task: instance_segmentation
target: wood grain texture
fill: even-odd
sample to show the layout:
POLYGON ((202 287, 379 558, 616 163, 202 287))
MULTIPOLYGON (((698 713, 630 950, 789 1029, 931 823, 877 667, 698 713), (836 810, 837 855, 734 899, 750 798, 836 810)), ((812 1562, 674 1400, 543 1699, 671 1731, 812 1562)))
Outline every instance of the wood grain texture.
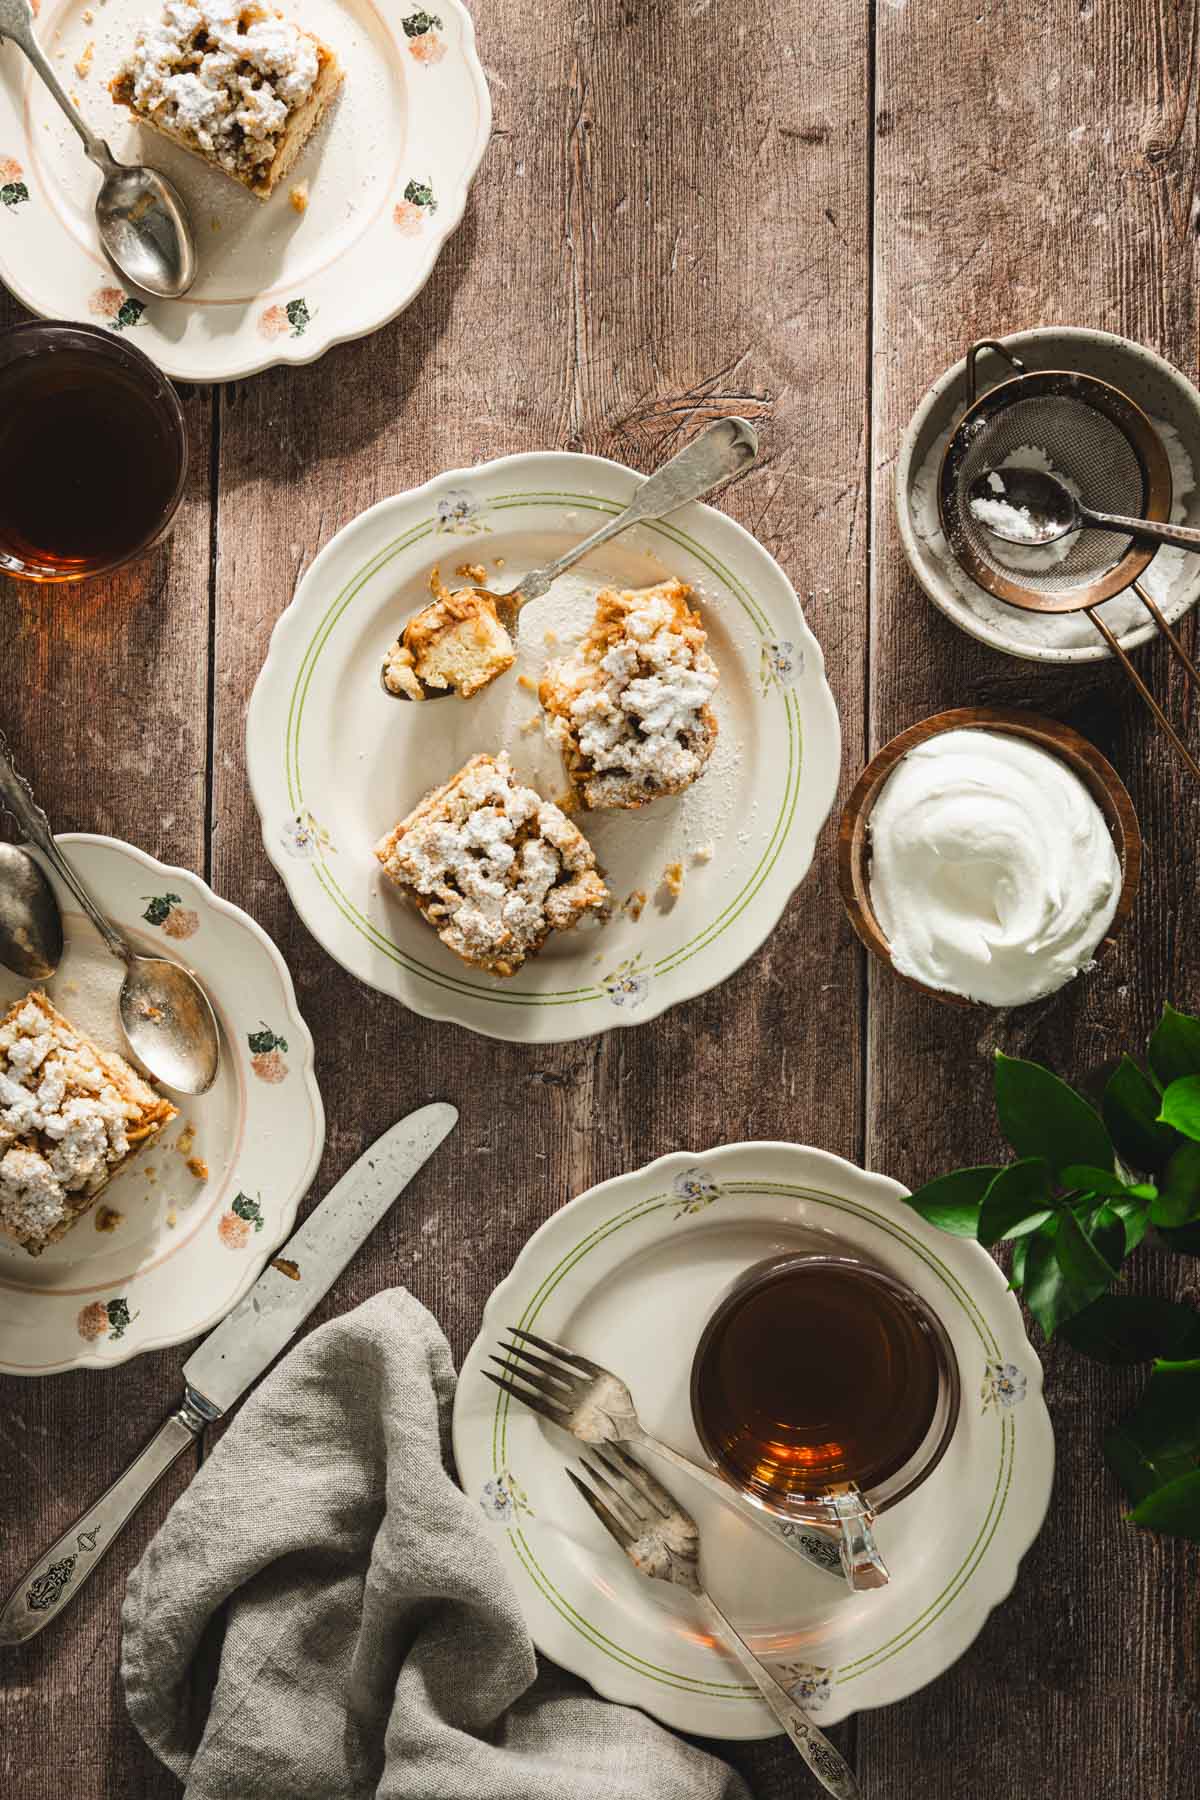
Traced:
MULTIPOLYGON (((1006 659, 963 636, 925 599, 904 562, 890 493, 897 442, 926 386, 976 338, 1048 322, 1103 327, 1149 344, 1196 380, 1195 99, 1200 40, 1193 0, 1012 0, 1003 7, 907 4, 878 7, 874 322, 874 465, 871 700, 872 747, 931 712, 968 703, 1026 706, 1067 719, 1104 751, 1132 791, 1148 856, 1134 916, 1095 974, 1051 1000, 1000 1018, 942 1007, 871 967, 867 1162, 913 1185, 945 1169, 999 1154, 987 1059, 992 1047, 1039 1058, 1080 1081, 1144 1040, 1164 997, 1200 1005, 1195 936, 1199 921, 1192 855, 1198 796, 1117 671, 1094 665, 1079 675, 1006 659)), ((1058 1439, 1058 1473, 1047 1527, 1022 1569, 1015 1592, 952 1673, 908 1702, 859 1721, 859 1771, 868 1791, 938 1800, 988 1793, 1062 1800, 1193 1795, 1198 1791, 1197 1586, 1200 1552, 1177 1540, 1154 1539, 1122 1524, 1120 1496, 1100 1457, 1101 1432, 1130 1402, 1145 1374, 1110 1373, 1058 1348, 1046 1358, 1048 1396, 1058 1439)), ((1200 1287, 1195 1260, 1145 1253, 1133 1285, 1195 1300, 1200 1287)), ((1161 649, 1138 658, 1147 678, 1195 734, 1195 709, 1161 649)))

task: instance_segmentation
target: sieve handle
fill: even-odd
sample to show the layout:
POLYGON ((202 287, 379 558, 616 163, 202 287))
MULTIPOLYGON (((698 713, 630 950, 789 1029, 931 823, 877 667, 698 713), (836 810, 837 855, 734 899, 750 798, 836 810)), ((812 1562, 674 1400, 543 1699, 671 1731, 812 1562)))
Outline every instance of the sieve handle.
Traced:
POLYGON ((1078 510, 1081 518, 1086 524, 1101 528, 1126 532, 1136 537, 1190 550, 1200 551, 1200 528, 1103 512, 1079 505, 1078 510))

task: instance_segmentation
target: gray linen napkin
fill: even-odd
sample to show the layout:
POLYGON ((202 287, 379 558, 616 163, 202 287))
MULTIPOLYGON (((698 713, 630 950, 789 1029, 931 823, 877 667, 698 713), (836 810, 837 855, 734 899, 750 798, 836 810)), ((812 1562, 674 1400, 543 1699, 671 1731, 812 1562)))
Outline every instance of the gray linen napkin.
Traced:
POLYGON ((382 1294, 311 1334, 258 1389, 184 1493, 128 1580, 121 1665, 130 1715, 149 1747, 185 1782, 188 1800, 511 1800, 746 1800, 735 1773, 635 1711, 601 1701, 552 1669, 541 1674, 491 1525, 446 1473, 454 1373, 447 1343, 429 1313, 403 1289, 382 1294), (207 1717, 194 1720, 197 1679, 222 1608, 226 1629, 207 1717))

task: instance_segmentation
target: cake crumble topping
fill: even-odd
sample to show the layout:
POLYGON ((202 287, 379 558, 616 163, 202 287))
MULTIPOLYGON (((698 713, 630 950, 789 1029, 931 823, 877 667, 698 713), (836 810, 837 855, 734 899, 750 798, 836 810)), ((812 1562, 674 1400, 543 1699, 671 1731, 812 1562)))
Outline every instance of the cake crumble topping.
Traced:
POLYGON ((675 578, 645 590, 604 590, 598 595, 594 623, 574 656, 549 666, 539 692, 562 746, 568 771, 587 808, 633 808, 686 788, 701 775, 717 738, 717 722, 709 704, 720 679, 699 614, 689 605, 691 590, 675 578))
POLYGON ((376 853, 389 877, 408 893, 447 946, 468 962, 500 975, 511 975, 541 947, 551 930, 568 930, 585 912, 604 910, 609 899, 587 840, 556 805, 515 780, 508 756, 477 755, 447 784, 430 795, 377 846, 376 853))

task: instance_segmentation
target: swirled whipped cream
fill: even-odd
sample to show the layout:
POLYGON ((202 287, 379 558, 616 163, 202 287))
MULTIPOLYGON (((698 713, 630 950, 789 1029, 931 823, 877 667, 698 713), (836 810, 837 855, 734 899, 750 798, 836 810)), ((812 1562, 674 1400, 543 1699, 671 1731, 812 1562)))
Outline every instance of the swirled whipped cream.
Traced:
POLYGON ((883 785, 870 814, 872 905, 898 970, 928 986, 1004 1008, 1055 992, 1087 966, 1112 921, 1123 883, 1120 864, 1102 812, 1082 782, 1061 759, 1014 735, 974 729, 945 731, 906 754, 883 785))

